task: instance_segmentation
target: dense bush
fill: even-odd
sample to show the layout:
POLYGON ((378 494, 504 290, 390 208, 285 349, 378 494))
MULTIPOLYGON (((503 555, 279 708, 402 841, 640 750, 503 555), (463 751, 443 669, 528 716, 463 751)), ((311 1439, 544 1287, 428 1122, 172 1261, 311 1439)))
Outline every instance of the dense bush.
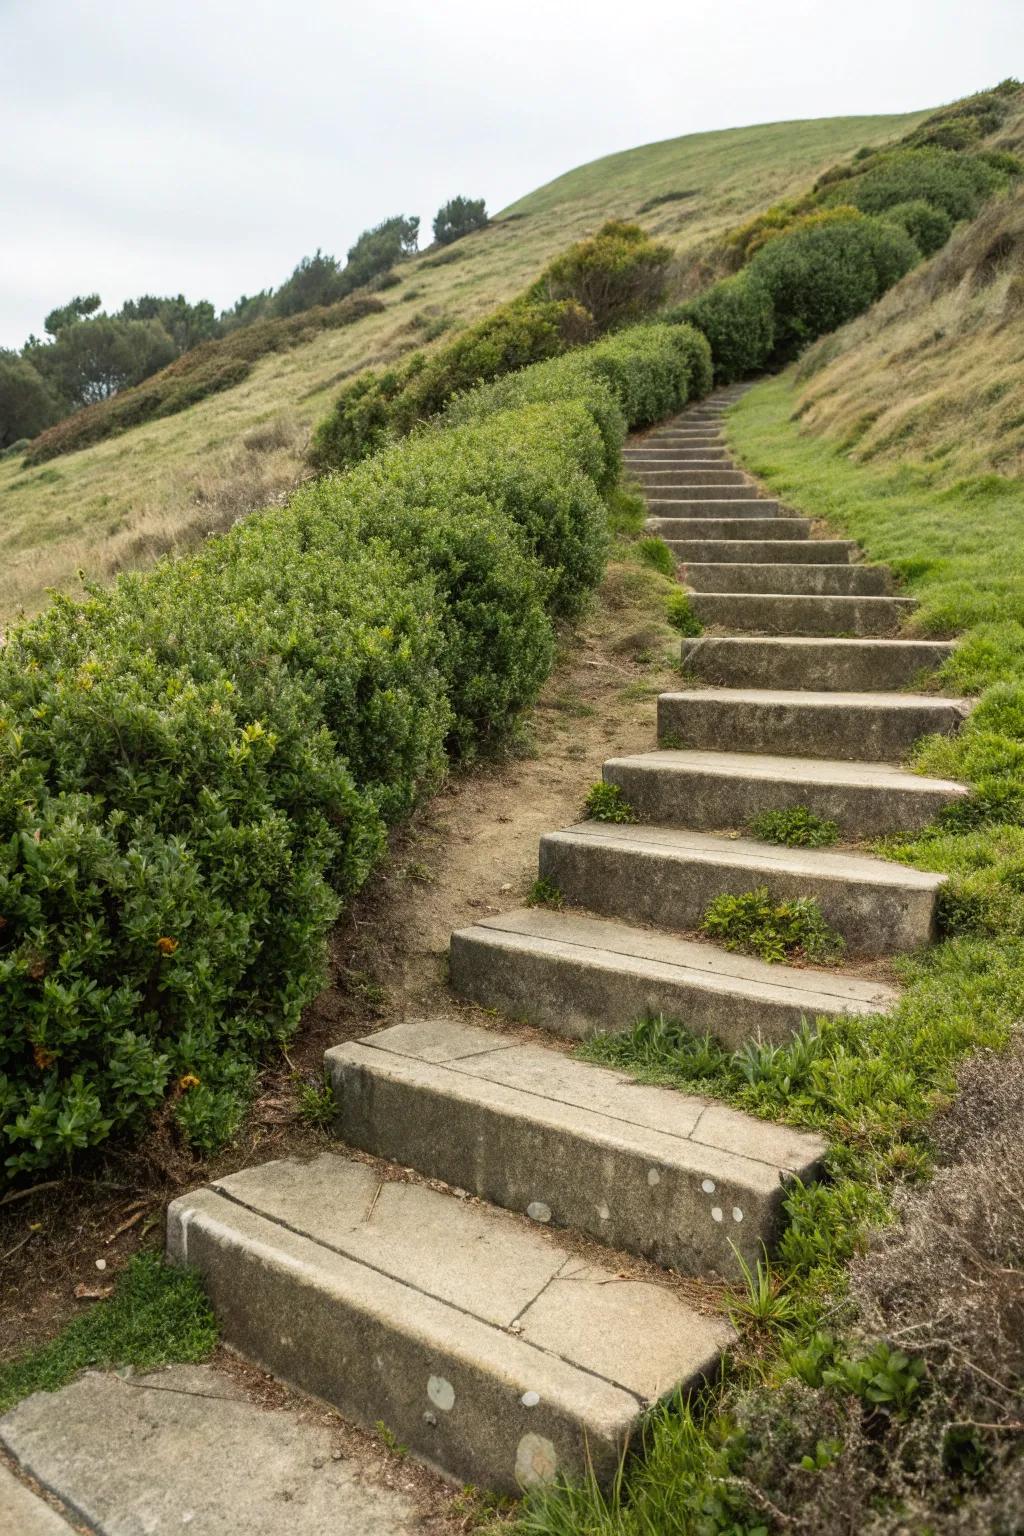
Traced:
POLYGON ((821 200, 827 204, 852 205, 867 213, 880 213, 898 204, 921 199, 943 210, 953 222, 975 217, 984 200, 1005 183, 1005 177, 979 158, 934 146, 905 148, 880 154, 864 164, 857 174, 825 189, 821 200))
POLYGON ((191 557, 121 581, 78 606, 65 600, 9 636, 0 654, 0 1128, 8 1175, 35 1174, 146 1120, 161 1104, 196 1145, 210 1148, 235 1129, 259 1053, 288 1035, 321 980, 325 933, 340 907, 360 886, 383 849, 386 831, 444 771, 448 756, 496 745, 535 697, 553 657, 552 616, 578 613, 601 574, 607 537, 601 490, 616 476, 624 417, 676 408, 708 385, 708 350, 703 338, 683 326, 639 328, 509 377, 520 398, 498 399, 499 384, 460 397, 461 423, 438 424, 349 473, 304 489, 288 507, 257 514, 191 557))
POLYGON ((773 302, 768 288, 749 272, 742 272, 715 284, 691 303, 674 312, 675 317, 689 321, 705 335, 710 345, 716 383, 729 383, 761 369, 772 352, 775 336, 775 319, 773 302))
POLYGON ((841 208, 807 217, 763 246, 749 264, 749 274, 770 293, 775 315, 774 361, 787 361, 797 354, 803 345, 861 313, 915 263, 920 254, 911 237, 894 222, 869 218, 852 209, 841 208))
POLYGON ((472 420, 480 414, 522 405, 575 399, 584 403, 600 429, 605 455, 603 484, 606 489, 617 479, 622 438, 626 429, 640 428, 677 410, 689 399, 705 394, 711 385, 711 353, 705 338, 692 327, 681 323, 631 327, 570 355, 525 370, 454 401, 445 418, 454 423, 472 420))
POLYGON ((61 420, 34 439, 26 456, 27 463, 36 464, 115 435, 145 421, 175 414, 209 395, 232 387, 246 378, 259 357, 296 346, 311 339, 320 330, 341 328, 385 307, 376 296, 358 294, 325 308, 312 309, 288 318, 262 320, 243 327, 222 338, 200 344, 137 386, 61 420))
POLYGON ((0 348, 0 452, 25 438, 30 438, 53 422, 59 412, 59 406, 50 388, 30 362, 13 351, 0 348))
POLYGON ((462 196, 458 196, 440 207, 433 221, 433 233, 435 241, 442 245, 450 244, 477 229, 485 227, 489 222, 484 199, 468 199, 462 196))
POLYGON ((360 374, 342 392, 328 416, 317 427, 310 450, 311 461, 317 469, 343 468, 359 461, 394 436, 406 433, 418 422, 440 412, 454 393, 558 354, 589 339, 592 330, 588 315, 573 302, 530 303, 521 299, 497 309, 433 354, 417 353, 399 368, 360 374))
POLYGON ((898 223, 911 237, 923 255, 931 255, 944 245, 952 231, 953 223, 946 211, 920 198, 893 205, 885 211, 884 217, 898 223))
POLYGON ((654 242, 640 226, 611 219, 592 238, 577 243, 551 262, 531 291, 534 296, 577 301, 590 313, 599 332, 640 320, 663 303, 667 269, 672 254, 668 247, 654 242))

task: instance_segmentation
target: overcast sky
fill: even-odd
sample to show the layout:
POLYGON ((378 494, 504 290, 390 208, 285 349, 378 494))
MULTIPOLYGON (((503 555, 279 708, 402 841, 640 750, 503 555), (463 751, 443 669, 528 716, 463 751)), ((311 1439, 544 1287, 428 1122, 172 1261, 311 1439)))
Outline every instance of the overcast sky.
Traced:
POLYGON ((342 257, 360 230, 396 212, 421 214, 425 236, 438 205, 456 193, 485 197, 492 212, 575 165, 613 151, 685 133, 781 119, 909 110, 940 103, 1024 70, 1024 4, 1017 0, 675 0, 277 0, 0 0, 0 345, 19 346, 51 307, 77 293, 99 291, 108 308, 145 291, 211 298, 219 306, 284 279, 299 258, 319 246, 342 257))

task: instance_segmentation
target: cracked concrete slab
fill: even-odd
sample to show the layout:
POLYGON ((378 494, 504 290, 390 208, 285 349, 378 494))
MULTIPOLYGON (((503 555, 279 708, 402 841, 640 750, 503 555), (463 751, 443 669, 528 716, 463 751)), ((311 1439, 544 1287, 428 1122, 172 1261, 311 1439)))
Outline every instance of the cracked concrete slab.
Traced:
MULTIPOLYGON (((211 1366, 177 1366, 139 1376, 91 1372, 56 1393, 35 1393, 0 1419, 0 1440, 18 1463, 100 1536, 239 1536, 396 1536, 407 1536, 427 1529, 413 1502, 369 1477, 353 1459, 341 1455, 329 1430, 288 1410, 266 1409, 248 1399, 232 1378, 211 1366)), ((70 1536, 71 1529, 52 1513, 42 1501, 6 1505, 0 1484, 0 1527, 16 1536, 70 1536), (4 1524, 8 1507, 22 1523, 4 1524)))

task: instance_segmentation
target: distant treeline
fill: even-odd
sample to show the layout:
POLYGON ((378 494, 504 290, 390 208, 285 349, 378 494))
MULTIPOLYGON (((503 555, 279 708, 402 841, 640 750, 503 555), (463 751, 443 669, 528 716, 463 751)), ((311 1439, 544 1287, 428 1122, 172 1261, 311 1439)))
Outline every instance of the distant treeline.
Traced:
MULTIPOLYGON (((100 294, 81 295, 53 309, 44 319, 45 337, 30 336, 21 351, 0 349, 0 451, 34 437, 56 423, 142 383, 194 349, 260 322, 291 319, 306 312, 333 308, 354 292, 385 286, 395 266, 417 251, 420 219, 399 214, 362 233, 349 250, 345 264, 320 249, 300 261, 284 284, 244 296, 219 314, 208 299, 191 303, 184 297, 146 295, 126 301, 118 311, 104 312, 100 294)), ((484 201, 458 197, 441 207, 434 221, 435 241, 445 245, 488 222, 484 201)))

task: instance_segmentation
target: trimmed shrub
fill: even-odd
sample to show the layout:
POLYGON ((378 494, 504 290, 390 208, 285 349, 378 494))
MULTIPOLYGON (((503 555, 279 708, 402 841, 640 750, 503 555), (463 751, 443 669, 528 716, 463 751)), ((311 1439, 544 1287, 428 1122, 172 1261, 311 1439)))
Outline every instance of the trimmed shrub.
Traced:
POLYGON ((667 246, 655 243, 639 225, 611 219, 591 238, 579 242, 551 262, 529 293, 534 297, 575 300, 589 312, 599 332, 635 322, 657 309, 664 301, 665 284, 671 252, 667 246))
POLYGON ((192 560, 123 580, 79 607, 60 599, 44 617, 11 634, 0 658, 0 1114, 9 1174, 55 1167, 117 1130, 136 1125, 170 1093, 179 1119, 188 1122, 193 1091, 204 1113, 189 1126, 202 1138, 208 1120, 228 1117, 261 1046, 287 1036, 322 977, 323 937, 343 898, 357 890, 382 848, 385 827, 440 770, 448 711, 435 661, 439 634, 428 585, 411 581, 400 559, 385 550, 306 551, 286 515, 257 517, 192 560))
POLYGON ((631 327, 568 356, 531 368, 455 401, 445 416, 450 422, 464 422, 496 410, 514 408, 522 404, 574 399, 583 404, 597 423, 604 443, 605 465, 601 483, 606 490, 618 479, 623 432, 650 424, 680 409, 688 400, 705 395, 711 384, 711 355, 706 339, 690 325, 661 324, 631 327))
POLYGON ((919 148, 905 148, 878 154, 855 175, 821 191, 820 202, 853 205, 865 213, 876 214, 902 203, 922 199, 944 211, 953 222, 974 217, 984 201, 1006 183, 1006 177, 977 157, 938 147, 926 146, 919 148))
POLYGON ((842 208, 805 218, 761 248, 750 264, 750 275, 765 286, 771 296, 775 315, 775 343, 772 361, 783 362, 793 358, 806 343, 857 316, 916 263, 920 254, 911 237, 895 223, 866 217, 853 209, 842 208))
POLYGON ((742 272, 717 283, 689 304, 674 312, 674 317, 689 321, 707 338, 712 353, 715 381, 724 384, 731 383, 763 368, 772 351, 775 331, 774 307, 769 289, 748 272, 742 272))
POLYGON ((417 353, 398 369, 361 374, 345 388, 329 414, 317 427, 310 449, 310 461, 320 470, 344 468, 362 459, 419 422, 439 413, 454 394, 587 342, 593 332, 588 315, 573 302, 528 303, 521 298, 493 312, 433 354, 417 353))
POLYGON ((383 301, 368 295, 354 295, 329 306, 308 310, 290 317, 257 321, 220 339, 203 342, 139 384, 61 420, 34 439, 26 455, 26 462, 34 465, 116 435, 146 421, 174 414, 208 396, 242 383, 259 357, 302 344, 321 330, 344 327, 384 308, 383 301))
POLYGON ((921 198, 894 205, 886 210, 884 217, 900 225, 911 237, 923 255, 929 256, 943 246, 952 232, 953 226, 952 220, 942 209, 921 198))

